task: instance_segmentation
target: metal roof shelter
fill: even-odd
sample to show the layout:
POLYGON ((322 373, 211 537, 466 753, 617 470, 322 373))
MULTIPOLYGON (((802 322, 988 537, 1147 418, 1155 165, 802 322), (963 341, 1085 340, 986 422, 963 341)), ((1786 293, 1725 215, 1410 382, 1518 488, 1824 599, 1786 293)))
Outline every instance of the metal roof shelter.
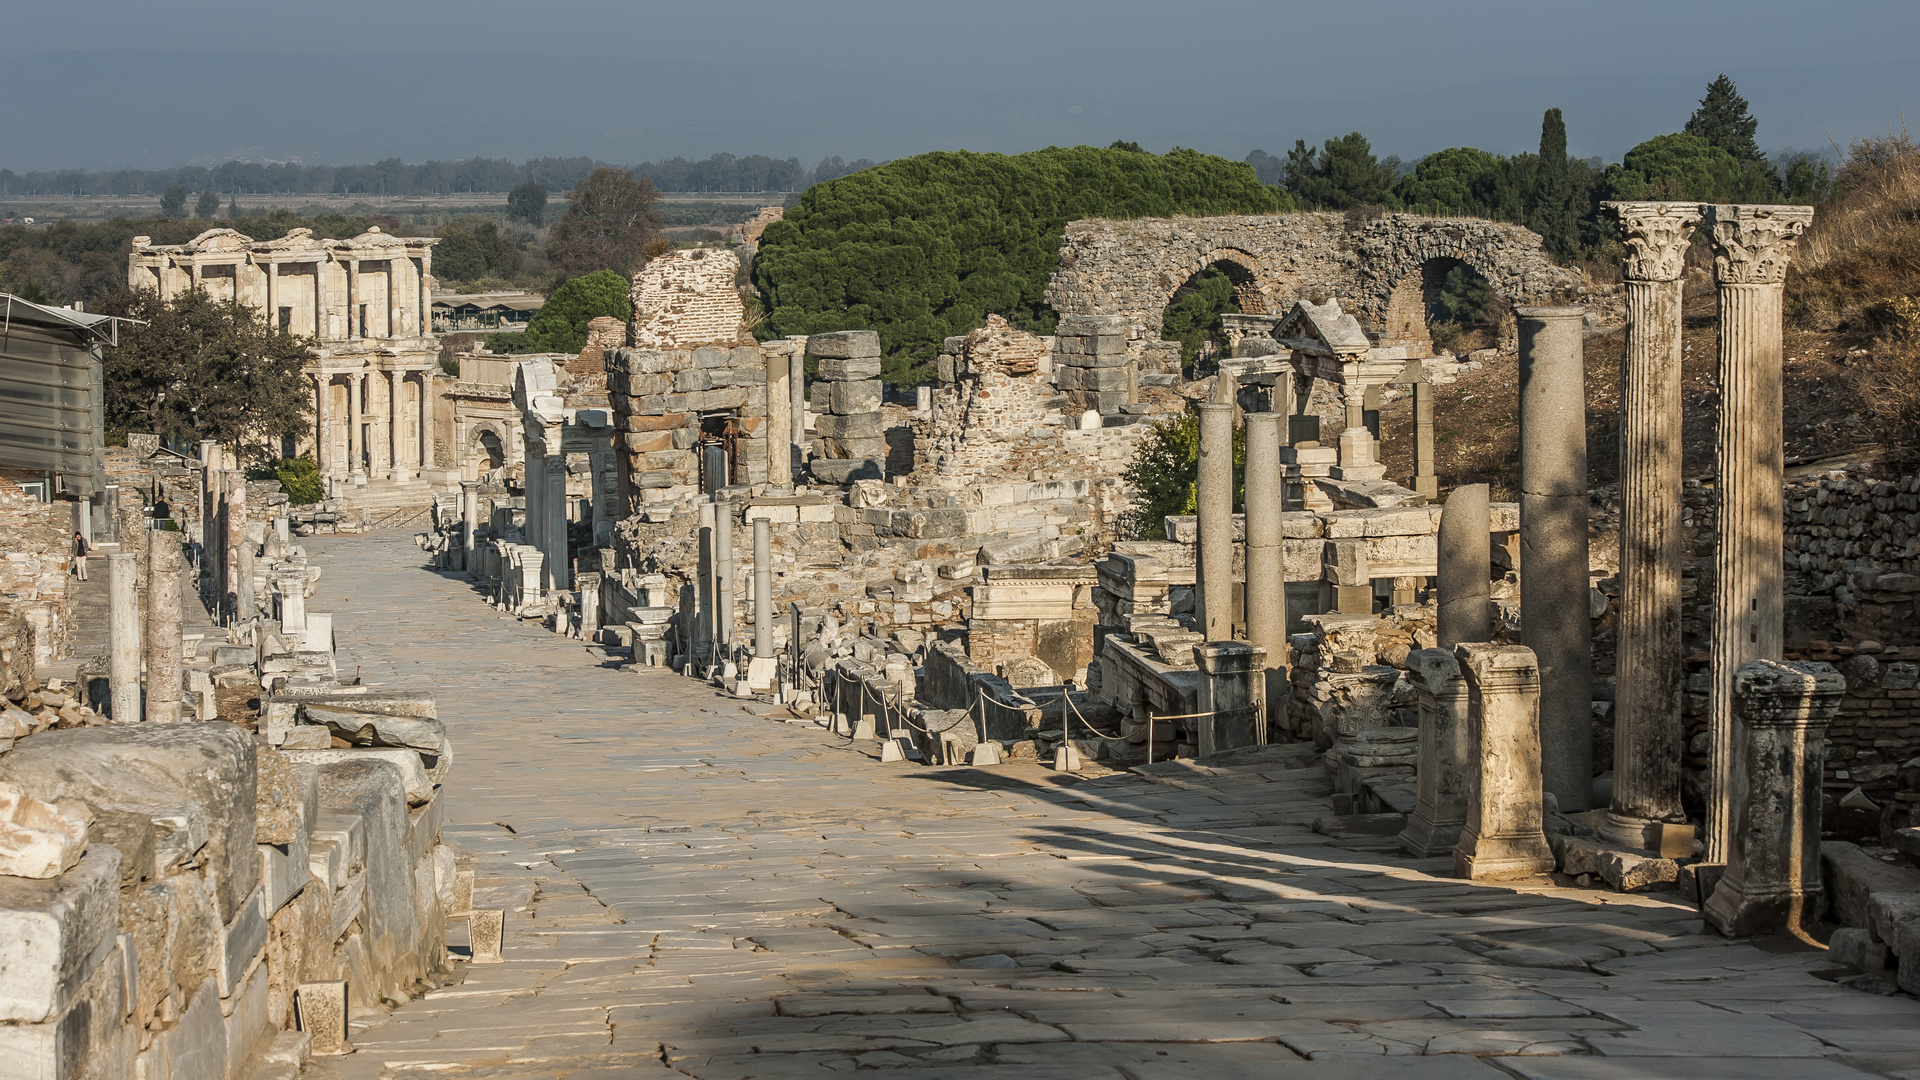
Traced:
POLYGON ((58 491, 85 500, 105 490, 104 443, 104 401, 102 344, 117 344, 117 321, 115 317, 35 304, 8 293, 0 293, 0 465, 50 474, 58 491))

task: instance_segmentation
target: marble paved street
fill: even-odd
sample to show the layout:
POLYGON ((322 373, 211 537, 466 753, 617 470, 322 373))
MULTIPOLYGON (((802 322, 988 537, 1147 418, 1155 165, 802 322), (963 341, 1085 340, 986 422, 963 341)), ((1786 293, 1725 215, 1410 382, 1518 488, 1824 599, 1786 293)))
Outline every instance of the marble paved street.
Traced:
POLYGON ((822 1077, 867 1069, 901 1069, 914 1078, 1208 1080, 1279 1077, 1794 1080, 1920 1076, 1920 1001, 1869 996, 1819 979, 1825 954, 1799 945, 1729 943, 1701 933, 1695 912, 1669 901, 1572 890, 1516 891, 1452 881, 1442 861, 1408 862, 1380 837, 1328 838, 1309 827, 1328 811, 1318 770, 1285 758, 1242 767, 1066 778, 1029 762, 982 770, 892 764, 819 728, 757 719, 708 689, 670 674, 620 672, 584 646, 496 614, 462 580, 433 572, 405 535, 306 540, 326 575, 311 608, 335 611, 342 674, 433 688, 455 746, 446 836, 478 861, 477 905, 509 908, 505 964, 463 967, 465 980, 355 1023, 356 1055, 315 1062, 308 1074, 320 1078, 565 1077, 822 1077))

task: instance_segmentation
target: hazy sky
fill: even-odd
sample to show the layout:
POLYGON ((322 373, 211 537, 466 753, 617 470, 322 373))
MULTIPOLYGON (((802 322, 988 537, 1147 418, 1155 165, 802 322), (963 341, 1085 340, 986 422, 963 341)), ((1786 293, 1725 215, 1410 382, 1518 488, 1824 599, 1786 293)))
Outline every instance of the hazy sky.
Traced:
POLYGON ((1920 97, 1920 67, 1910 57, 1920 20, 1915 0, 1685 2, 1509 0, 1318 0, 1307 2, 1080 0, 690 0, 676 4, 611 0, 245 0, 5 0, 0 12, 0 168, 161 167, 239 158, 324 163, 584 154, 619 162, 716 153, 890 158, 938 148, 1007 151, 1131 138, 1156 151, 1180 144, 1235 157, 1360 129, 1380 153, 1414 157, 1459 144, 1505 153, 1536 147, 1542 110, 1564 108, 1572 153, 1615 158, 1640 139, 1679 129, 1710 79, 1724 70, 1752 103, 1763 148, 1820 147, 1898 128, 1920 97))

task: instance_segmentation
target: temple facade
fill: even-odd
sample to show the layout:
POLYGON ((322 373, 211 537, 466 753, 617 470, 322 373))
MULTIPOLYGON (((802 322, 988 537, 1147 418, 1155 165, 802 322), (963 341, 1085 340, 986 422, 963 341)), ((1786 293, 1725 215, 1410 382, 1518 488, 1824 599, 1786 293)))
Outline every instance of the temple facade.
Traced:
POLYGON ((315 239, 309 229, 297 228, 277 240, 257 241, 230 228, 211 229, 182 245, 154 245, 148 237, 135 237, 129 261, 129 285, 157 289, 165 299, 197 286, 216 298, 239 300, 279 327, 315 341, 306 372, 314 386, 314 430, 295 450, 312 450, 322 475, 362 487, 372 480, 405 483, 436 467, 433 431, 439 347, 431 329, 433 238, 395 236, 375 227, 349 240, 315 239))

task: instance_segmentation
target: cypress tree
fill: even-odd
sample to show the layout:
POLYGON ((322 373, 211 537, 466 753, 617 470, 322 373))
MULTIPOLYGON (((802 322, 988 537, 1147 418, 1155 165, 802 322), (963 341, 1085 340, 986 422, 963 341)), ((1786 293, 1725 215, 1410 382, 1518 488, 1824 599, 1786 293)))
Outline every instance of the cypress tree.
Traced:
POLYGON ((1575 222, 1571 204, 1572 195, 1566 145, 1566 131, 1561 110, 1553 107, 1544 113, 1537 169, 1529 199, 1528 227, 1542 236, 1548 250, 1557 257, 1565 258, 1571 254, 1576 243, 1575 222))

